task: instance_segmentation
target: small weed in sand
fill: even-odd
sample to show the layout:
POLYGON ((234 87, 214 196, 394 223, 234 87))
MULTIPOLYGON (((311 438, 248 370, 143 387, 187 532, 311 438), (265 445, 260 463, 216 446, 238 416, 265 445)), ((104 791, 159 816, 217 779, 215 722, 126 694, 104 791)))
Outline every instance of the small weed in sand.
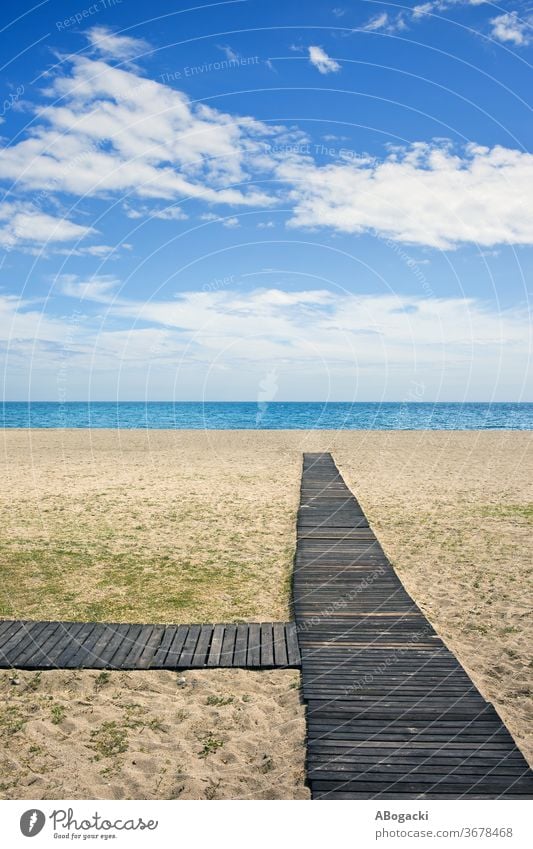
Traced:
POLYGON ((165 731, 163 724, 159 718, 155 717, 150 719, 146 717, 148 710, 138 703, 127 703, 123 705, 118 705, 125 711, 124 726, 129 729, 138 729, 142 730, 146 728, 155 731, 165 731))
POLYGON ((224 745, 224 741, 217 738, 212 735, 208 735, 203 741, 203 748, 198 752, 198 756, 205 759, 211 754, 215 752, 224 745))
POLYGON ((26 686, 26 690, 35 691, 38 689, 41 683, 41 677, 42 673, 37 671, 33 677, 27 682, 26 686))
POLYGON ((54 704, 51 708, 51 720, 53 724, 59 725, 64 718, 66 713, 65 707, 60 704, 54 704))
POLYGON ((101 671, 95 679, 94 686, 97 692, 104 686, 109 682, 110 676, 110 672, 103 670, 105 671, 101 671))
POLYGON ((114 757, 127 751, 128 747, 128 737, 126 729, 119 727, 115 721, 105 721, 98 728, 91 732, 90 737, 92 742, 90 747, 95 751, 95 760, 114 757))
POLYGON ((15 734, 23 729, 27 720, 21 713, 18 707, 14 705, 8 705, 0 712, 0 728, 2 732, 9 736, 15 734))
POLYGON ((209 695, 206 700, 206 704, 212 706, 223 706, 231 704, 234 702, 234 697, 231 696, 227 697, 213 695, 209 695))

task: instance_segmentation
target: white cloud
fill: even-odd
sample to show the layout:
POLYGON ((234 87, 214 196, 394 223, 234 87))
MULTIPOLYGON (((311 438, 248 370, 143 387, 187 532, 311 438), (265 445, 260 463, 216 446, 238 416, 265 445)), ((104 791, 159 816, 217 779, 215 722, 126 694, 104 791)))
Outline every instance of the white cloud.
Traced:
POLYGON ((250 118, 235 117, 200 104, 192 104, 185 94, 131 72, 80 56, 72 58, 72 73, 57 76, 46 92, 55 102, 39 109, 30 137, 0 150, 0 178, 16 181, 20 189, 68 192, 77 196, 106 195, 112 192, 129 193, 138 197, 171 200, 182 197, 194 197, 210 202, 266 206, 275 201, 263 191, 247 184, 242 190, 234 184, 246 184, 252 171, 256 174, 272 168, 272 159, 267 155, 266 140, 281 131, 279 127, 265 125, 250 118))
POLYGON ((124 36, 114 33, 109 27, 103 26, 94 26, 87 31, 87 37, 93 51, 105 60, 129 61, 150 49, 150 44, 143 39, 128 36, 124 36))
POLYGON ((112 296, 120 287, 120 281, 116 278, 110 275, 96 275, 86 280, 80 280, 74 275, 69 274, 59 275, 55 282, 56 285, 64 295, 82 300, 95 301, 103 303, 108 303, 112 301, 112 296))
MULTIPOLYGON (((144 380, 166 379, 166 397, 173 397, 178 376, 179 391, 185 393, 195 386, 209 397, 211 384, 222 397, 231 397, 236 378, 253 399, 266 364, 279 372, 282 389, 290 397, 352 397, 355 388, 374 397, 405 397, 414 378, 426 385, 426 398, 462 398, 472 385, 480 397, 517 397, 526 377, 531 328, 528 312, 517 308, 501 312, 475 299, 356 294, 325 290, 285 291, 276 287, 246 292, 225 290, 181 293, 167 300, 134 301, 116 294, 120 283, 106 276, 85 281, 63 280, 63 292, 107 308, 94 327, 89 319, 83 321, 69 368, 87 369, 93 386, 105 387, 106 398, 116 389, 114 382, 118 374, 125 387, 136 386, 137 397, 145 392, 144 380)), ((19 341, 42 340, 35 316, 18 325, 19 341)), ((58 323, 50 319, 43 336, 58 336, 58 323)), ((40 357, 38 368, 54 362, 55 353, 40 357)), ((6 312, 12 320, 13 302, 6 312)))
POLYGON ((309 46, 308 49, 310 63, 322 74, 334 73, 339 71, 341 67, 340 64, 330 57, 327 54, 320 46, 309 46))
POLYGON ((240 227, 240 222, 238 218, 236 217, 231 217, 223 221, 223 226, 229 229, 234 229, 240 227))
POLYGON ((363 29, 370 31, 378 30, 386 27, 389 23, 389 18, 388 13, 384 12, 377 15, 372 18, 364 25, 363 29))
POLYGON ((519 18, 518 13, 514 10, 513 12, 502 14, 491 19, 492 30, 491 33, 493 37, 500 42, 513 44, 517 46, 526 46, 530 44, 533 30, 531 21, 519 18))
POLYGON ((389 34, 393 34, 397 32, 401 32, 406 30, 407 26, 405 22, 403 12, 390 17, 388 13, 384 12, 370 18, 362 28, 365 31, 372 32, 383 31, 389 34))
POLYGON ((490 0, 429 0, 429 2, 415 5, 412 10, 412 17, 416 20, 424 17, 435 12, 441 12, 456 6, 478 6, 483 5, 490 0))
POLYGON ((126 216, 131 219, 150 218, 164 220, 188 220, 188 215, 178 206, 169 206, 161 208, 156 207, 152 208, 148 206, 136 204, 135 206, 125 203, 122 208, 126 216))
POLYGON ((53 216, 45 213, 28 203, 16 202, 2 202, 0 206, 0 244, 5 248, 10 249, 16 246, 23 246, 35 248, 44 248, 53 243, 69 242, 81 239, 90 234, 95 232, 92 228, 79 225, 65 218, 53 216))
POLYGON ((492 149, 470 145, 459 154, 446 145, 417 143, 406 149, 394 151, 383 161, 367 158, 319 167, 311 160, 293 160, 280 165, 279 176, 290 186, 294 212, 290 225, 302 227, 329 227, 345 233, 374 232, 383 237, 445 249, 467 242, 490 246, 504 243, 533 244, 533 218, 529 201, 533 194, 533 155, 497 146, 492 149))
POLYGON ((231 62, 235 62, 239 60, 239 54, 232 49, 229 45, 219 45, 219 49, 223 52, 227 60, 231 62))

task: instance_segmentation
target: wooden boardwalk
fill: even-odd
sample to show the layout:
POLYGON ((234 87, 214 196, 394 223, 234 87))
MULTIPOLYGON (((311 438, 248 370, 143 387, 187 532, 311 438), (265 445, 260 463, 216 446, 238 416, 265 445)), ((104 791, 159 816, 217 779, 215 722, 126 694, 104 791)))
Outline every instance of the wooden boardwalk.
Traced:
POLYGON ((0 622, 0 668, 50 669, 55 668, 129 669, 243 668, 252 669, 297 668, 301 664, 295 623, 194 624, 190 625, 144 625, 61 622, 26 622, 18 620, 0 622))
POLYGON ((303 695, 307 705, 308 735, 307 775, 314 799, 421 798, 533 798, 533 774, 493 707, 485 701, 453 654, 449 651, 403 587, 372 531, 358 502, 345 485, 330 454, 304 454, 294 578, 294 607, 302 660, 303 695))

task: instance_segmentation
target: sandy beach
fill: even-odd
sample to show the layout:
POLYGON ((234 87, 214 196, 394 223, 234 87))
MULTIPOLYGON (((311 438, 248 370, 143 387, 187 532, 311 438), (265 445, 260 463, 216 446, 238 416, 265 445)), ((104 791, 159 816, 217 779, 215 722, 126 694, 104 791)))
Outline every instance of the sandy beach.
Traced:
POLYGON ((299 673, 292 671, 217 670, 176 673, 166 672, 123 672, 63 671, 35 672, 0 673, 2 755, 1 760, 1 798, 36 799, 90 798, 107 799, 306 799, 309 793, 304 785, 305 722, 299 700, 299 673))
MULTIPOLYGON (((173 622, 284 619, 289 616, 291 566, 302 451, 331 450, 346 481, 361 502, 382 545, 406 587, 488 700, 492 701, 527 758, 532 762, 529 659, 533 500, 531 488, 532 438, 528 432, 214 431, 4 431, 0 499, 1 617, 173 622)), ((110 673, 103 686, 95 683, 97 672, 44 672, 33 685, 34 673, 1 673, 2 795, 17 798, 85 798, 272 798, 304 798, 304 714, 297 695, 298 673, 225 671, 186 673, 187 683, 179 685, 173 673, 110 673), (104 723, 113 723, 110 751, 117 728, 127 734, 127 749, 107 758, 98 747, 104 723), (54 723, 51 712, 54 704, 65 705, 66 715, 56 710, 54 723), (123 708, 130 701, 142 708, 123 708)))

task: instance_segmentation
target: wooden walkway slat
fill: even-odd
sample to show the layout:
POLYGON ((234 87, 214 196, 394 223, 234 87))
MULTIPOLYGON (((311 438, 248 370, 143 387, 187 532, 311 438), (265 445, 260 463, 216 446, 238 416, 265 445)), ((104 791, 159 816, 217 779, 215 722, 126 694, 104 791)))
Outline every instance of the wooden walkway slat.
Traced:
POLYGON ((293 601, 302 665, 303 698, 307 703, 308 741, 307 773, 313 799, 513 798, 533 797, 533 779, 527 764, 492 705, 487 704, 453 654, 448 650, 402 585, 371 529, 358 502, 347 488, 330 454, 304 454, 293 585, 293 601))
POLYGON ((133 669, 242 668, 300 668, 300 657, 294 623, 269 623, 158 625, 68 622, 56 621, 29 622, 14 620, 0 621, 0 668, 54 669, 58 668, 133 669))

